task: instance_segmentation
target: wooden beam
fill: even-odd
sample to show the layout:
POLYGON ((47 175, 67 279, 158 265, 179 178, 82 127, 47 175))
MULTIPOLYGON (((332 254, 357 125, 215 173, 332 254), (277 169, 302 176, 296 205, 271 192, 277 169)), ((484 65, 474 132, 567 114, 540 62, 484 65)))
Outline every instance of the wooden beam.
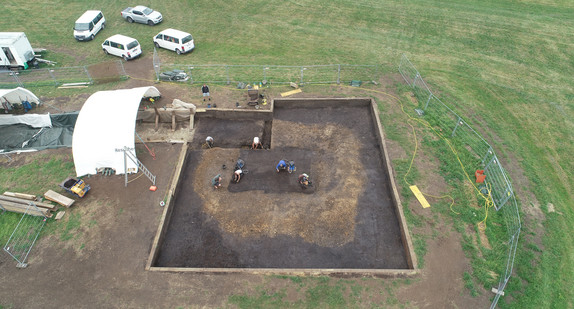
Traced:
MULTIPOLYGON (((28 205, 31 201, 12 197, 0 195, 0 203, 1 201, 5 201, 26 205, 28 205)), ((52 204, 41 202, 36 201, 32 201, 35 205, 39 207, 50 209, 54 209, 56 206, 52 204)))
POLYGON ((176 129, 176 122, 175 111, 172 111, 172 131, 173 133, 176 129))
POLYGON ((157 132, 159 128, 159 124, 160 116, 159 112, 157 108, 158 107, 154 105, 153 107, 155 112, 155 131, 157 132))
POLYGON ((30 200, 32 201, 36 200, 36 196, 31 194, 18 193, 6 191, 6 192, 3 193, 4 196, 14 197, 22 199, 30 200))
MULTIPOLYGON (((8 211, 18 213, 26 213, 28 206, 16 203, 9 202, 5 201, 4 201, 0 203, 3 207, 5 209, 8 211)), ((52 217, 52 214, 51 214, 49 209, 41 208, 33 208, 28 211, 28 214, 35 216, 41 216, 52 217)))
POLYGON ((55 219, 55 220, 59 220, 65 215, 66 211, 61 211, 57 213, 55 219))

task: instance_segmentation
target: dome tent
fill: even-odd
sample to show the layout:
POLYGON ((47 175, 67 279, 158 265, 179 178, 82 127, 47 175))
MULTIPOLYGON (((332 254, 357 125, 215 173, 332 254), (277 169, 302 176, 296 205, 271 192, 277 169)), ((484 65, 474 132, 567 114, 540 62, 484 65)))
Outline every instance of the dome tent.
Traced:
POLYGON ((0 102, 5 100, 10 103, 15 104, 19 104, 25 100, 31 103, 41 104, 39 98, 30 91, 22 87, 18 87, 13 89, 0 89, 0 102))
POLYGON ((36 106, 41 104, 39 98, 30 91, 22 87, 18 87, 13 89, 0 89, 0 108, 5 110, 6 113, 12 111, 13 106, 22 106, 26 112, 36 106))

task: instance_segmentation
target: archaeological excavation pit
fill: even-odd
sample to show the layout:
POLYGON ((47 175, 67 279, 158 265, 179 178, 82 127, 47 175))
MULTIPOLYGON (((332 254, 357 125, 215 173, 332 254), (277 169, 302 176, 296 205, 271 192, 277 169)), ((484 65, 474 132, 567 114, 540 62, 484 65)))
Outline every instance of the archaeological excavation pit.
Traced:
POLYGON ((210 109, 196 113, 194 138, 182 150, 165 210, 146 268, 155 271, 242 272, 299 274, 353 273, 381 275, 413 274, 416 263, 388 158, 376 103, 371 98, 337 99, 316 99, 275 99, 270 110, 232 110, 210 109), (245 174, 239 183, 232 182, 233 167, 240 157, 245 163, 245 174), (284 171, 277 173, 275 167, 280 159, 295 161, 296 171, 290 174, 284 171), (303 190, 296 180, 302 172, 310 175, 313 186, 303 190), (265 150, 250 150, 251 142, 255 136, 261 137, 265 150), (213 189, 211 179, 218 174, 223 176, 223 187, 213 189), (207 135, 214 137, 215 143, 213 149, 203 145, 207 135))

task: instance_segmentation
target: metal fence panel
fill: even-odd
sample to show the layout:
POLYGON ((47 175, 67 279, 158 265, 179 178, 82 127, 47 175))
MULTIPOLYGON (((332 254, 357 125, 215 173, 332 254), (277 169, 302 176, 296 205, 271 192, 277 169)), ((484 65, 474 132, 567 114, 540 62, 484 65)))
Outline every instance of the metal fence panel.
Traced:
POLYGON ((33 70, 20 71, 18 76, 20 80, 21 87, 25 87, 29 88, 31 87, 52 86, 56 86, 57 84, 54 78, 53 73, 54 70, 50 69, 35 69, 33 70))
POLYGON ((441 133, 447 137, 450 137, 460 121, 460 117, 454 113, 447 107, 437 98, 433 95, 429 101, 427 108, 425 110, 425 115, 428 115, 428 122, 435 127, 437 127, 441 133))
MULTIPOLYGON (((65 67, 38 69, 23 70, 16 72, 0 72, 0 87, 4 88, 27 87, 58 86, 69 83, 85 83, 92 84, 94 81, 89 71, 89 66, 78 66, 76 67, 65 67)), ((121 60, 116 62, 117 70, 117 74, 108 74, 111 72, 106 72, 107 77, 123 77, 127 76, 121 60)))
POLYGON ((413 82, 413 92, 415 96, 419 102, 424 103, 423 109, 427 110, 426 109, 431 100, 438 100, 440 103, 440 100, 432 95, 432 93, 429 89, 424 81, 421 76, 417 74, 414 79, 413 82))
POLYGON ((264 66, 254 66, 248 65, 244 66, 238 65, 226 65, 227 73, 227 84, 242 82, 250 84, 257 84, 263 80, 263 76, 264 66))
POLYGON ((355 80, 368 81, 377 80, 380 76, 381 70, 379 65, 344 65, 340 64, 324 65, 290 66, 268 65, 227 65, 213 64, 209 65, 159 64, 154 58, 154 67, 161 67, 161 71, 187 68, 191 83, 216 83, 233 84, 241 82, 248 84, 252 84, 265 81, 271 84, 285 84, 292 83, 303 84, 338 83, 342 82, 346 83, 355 80))
POLYGON ((404 54, 401 58, 399 66, 399 71, 402 76, 407 84, 412 87, 414 87, 414 81, 418 74, 419 74, 415 67, 412 64, 404 54))
POLYGON ((495 307, 511 275, 514 262, 521 225, 518 206, 510 180, 491 146, 461 117, 454 112, 439 99, 433 95, 420 74, 404 54, 399 65, 399 71, 406 83, 410 86, 419 104, 419 108, 423 109, 427 121, 445 137, 452 141, 458 151, 463 150, 470 154, 465 163, 469 163, 466 172, 471 173, 475 166, 483 166, 486 177, 485 182, 485 187, 490 195, 496 211, 502 210, 509 239, 505 246, 508 253, 503 273, 500 280, 496 296, 491 304, 491 308, 495 307))
POLYGON ((475 158, 479 160, 479 163, 483 158, 484 154, 490 150, 490 145, 465 121, 461 119, 459 122, 459 124, 452 134, 453 139, 457 139, 466 144, 464 148, 466 150, 475 158))
POLYGON ((272 84, 289 84, 290 82, 299 83, 301 76, 301 66, 264 66, 263 79, 272 84))
POLYGON ((18 79, 17 74, 16 72, 7 71, 0 72, 0 88, 15 88, 19 86, 21 86, 21 84, 18 79))
POLYGON ((339 67, 344 67, 337 65, 314 65, 310 66, 301 66, 300 80, 292 81, 301 84, 309 84, 332 83, 337 83, 339 79, 339 67))
MULTIPOLYGON (((227 66, 223 65, 202 65, 198 66, 189 66, 188 68, 191 82, 210 83, 223 83, 227 84, 229 81, 227 66)), ((162 64, 162 69, 167 66, 171 69, 174 65, 168 65, 162 64)))
POLYGON ((344 65, 340 65, 340 74, 339 79, 340 83, 349 83, 354 80, 367 81, 376 81, 379 77, 382 71, 379 65, 350 65, 346 64, 344 65))
POLYGON ((46 222, 47 218, 44 216, 38 216, 39 209, 31 202, 26 211, 22 216, 20 220, 3 249, 18 262, 18 267, 26 267, 26 261, 30 252, 46 222))
POLYGON ((69 83, 92 83, 92 80, 85 66, 79 66, 77 67, 68 67, 58 68, 57 70, 53 70, 52 73, 58 85, 69 83))

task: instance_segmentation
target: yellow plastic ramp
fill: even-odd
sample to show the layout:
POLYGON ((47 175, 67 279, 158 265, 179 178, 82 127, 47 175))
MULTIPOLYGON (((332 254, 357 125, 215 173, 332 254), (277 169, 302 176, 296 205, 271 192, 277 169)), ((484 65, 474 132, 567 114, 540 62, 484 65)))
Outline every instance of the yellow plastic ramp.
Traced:
POLYGON ((413 193, 418 200, 422 206, 423 208, 427 208, 431 206, 416 185, 412 185, 414 186, 410 186, 410 188, 413 193))
POLYGON ((302 90, 300 89, 296 89, 291 91, 281 93, 281 96, 284 97, 292 95, 298 93, 302 92, 302 90))

